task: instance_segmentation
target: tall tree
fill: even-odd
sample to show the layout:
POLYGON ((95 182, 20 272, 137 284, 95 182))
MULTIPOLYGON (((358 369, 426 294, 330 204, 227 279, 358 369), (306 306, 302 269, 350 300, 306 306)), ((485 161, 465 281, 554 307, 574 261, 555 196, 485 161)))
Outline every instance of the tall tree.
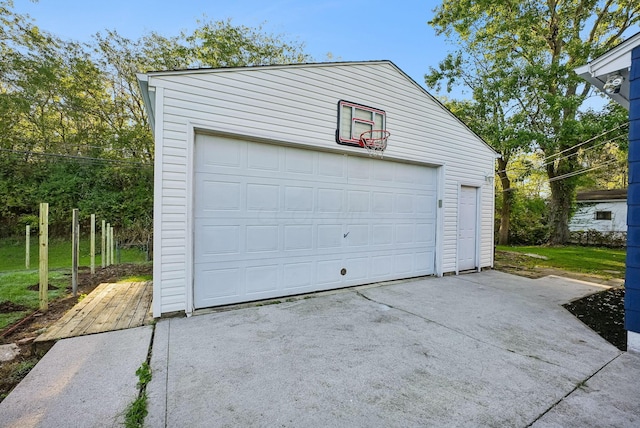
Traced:
POLYGON ((92 45, 66 41, 41 29, 27 17, 13 13, 11 0, 0 0, 0 236, 20 231, 19 223, 32 220, 38 202, 45 200, 50 203, 50 232, 67 233, 70 209, 78 206, 87 217, 90 213, 106 216, 121 230, 127 227, 130 236, 145 239, 152 227, 153 141, 136 78, 136 72, 209 66, 214 67, 241 66, 308 61, 301 44, 265 33, 260 29, 232 25, 230 21, 201 22, 195 31, 170 38, 152 32, 137 40, 130 40, 113 31, 97 34, 92 45))
POLYGON ((513 178, 509 174, 509 163, 513 156, 531 146, 530 134, 519 119, 518 106, 514 100, 518 93, 513 91, 518 85, 504 83, 518 78, 518 75, 504 73, 509 67, 503 64, 489 64, 491 68, 480 58, 471 53, 464 59, 461 54, 450 55, 439 65, 439 69, 431 68, 429 74, 425 75, 425 81, 428 86, 441 89, 442 82, 446 80, 447 90, 451 90, 453 85, 459 82, 471 90, 473 101, 446 101, 445 104, 452 112, 460 117, 479 135, 499 153, 496 172, 502 189, 502 197, 500 201, 500 222, 498 230, 498 244, 505 245, 509 244, 511 214, 515 198, 512 183, 513 178))
POLYGON ((512 88, 506 92, 520 94, 514 99, 520 106, 519 117, 531 133, 532 140, 548 159, 556 160, 545 165, 551 191, 550 218, 552 244, 564 244, 569 238, 568 222, 578 180, 571 174, 581 168, 576 156, 569 156, 578 152, 576 147, 584 133, 579 118, 580 108, 591 93, 591 87, 578 78, 572 69, 587 62, 622 41, 626 31, 638 23, 640 18, 640 4, 635 0, 548 0, 542 1, 512 0, 500 2, 489 0, 443 0, 430 23, 437 31, 460 45, 459 55, 464 58, 473 55, 481 59, 489 70, 501 69, 505 75, 519 77, 504 79, 504 84, 512 88))

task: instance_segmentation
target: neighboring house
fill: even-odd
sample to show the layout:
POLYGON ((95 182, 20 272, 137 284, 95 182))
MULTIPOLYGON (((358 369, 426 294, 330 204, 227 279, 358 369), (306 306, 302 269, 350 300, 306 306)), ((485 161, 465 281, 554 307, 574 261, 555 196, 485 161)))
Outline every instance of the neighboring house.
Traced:
POLYGON ((629 110, 629 169, 627 231, 627 248, 625 290, 625 327, 628 332, 628 350, 640 353, 640 33, 637 33, 591 62, 575 70, 577 74, 603 91, 614 100, 629 110))
POLYGON ((155 136, 154 263, 153 315, 157 317, 177 310, 190 314, 195 309, 398 279, 482 269, 493 265, 494 151, 424 89, 388 60, 151 72, 137 75, 155 136), (371 157, 358 143, 361 133, 371 129, 385 129, 391 133, 383 158, 371 157))
POLYGON ((624 244, 627 228, 627 189, 614 189, 612 190, 599 190, 579 192, 576 198, 576 210, 570 221, 569 228, 572 233, 572 240, 585 244, 606 244, 608 240, 612 244, 624 244), (594 234, 589 232, 598 232, 594 234))

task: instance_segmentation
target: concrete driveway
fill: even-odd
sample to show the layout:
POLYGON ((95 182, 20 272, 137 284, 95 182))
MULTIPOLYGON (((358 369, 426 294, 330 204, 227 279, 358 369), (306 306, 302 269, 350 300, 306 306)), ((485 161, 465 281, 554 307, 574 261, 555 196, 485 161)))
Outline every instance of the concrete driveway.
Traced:
POLYGON ((640 357, 618 351, 559 305, 600 289, 589 284, 553 277, 534 280, 492 271, 482 273, 407 281, 373 287, 364 287, 280 303, 157 322, 151 360, 153 379, 148 387, 150 412, 146 422, 147 427, 210 426, 519 426, 640 426, 640 357))

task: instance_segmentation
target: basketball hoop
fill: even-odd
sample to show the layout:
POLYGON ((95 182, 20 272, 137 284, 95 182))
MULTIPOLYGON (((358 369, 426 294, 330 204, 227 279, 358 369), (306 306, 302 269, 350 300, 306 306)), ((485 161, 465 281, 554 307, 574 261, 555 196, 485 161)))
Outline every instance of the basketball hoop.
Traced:
POLYGON ((387 146, 387 141, 390 135, 390 132, 385 130, 379 129, 372 130, 363 132, 360 136, 360 145, 365 148, 370 156, 374 157, 378 156, 381 158, 383 157, 383 153, 387 146))

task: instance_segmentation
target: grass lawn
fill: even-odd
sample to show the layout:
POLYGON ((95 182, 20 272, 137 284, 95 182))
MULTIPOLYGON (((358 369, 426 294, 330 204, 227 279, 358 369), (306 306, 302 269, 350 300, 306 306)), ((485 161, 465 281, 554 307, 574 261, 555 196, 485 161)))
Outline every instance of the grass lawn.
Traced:
MULTIPOLYGON (((24 307, 24 310, 0 313, 0 330, 22 318, 39 307, 39 293, 38 289, 39 275, 37 270, 30 270, 21 272, 4 272, 0 273, 0 303, 7 302, 24 307)), ((53 300, 66 294, 66 288, 70 282, 68 273, 60 271, 49 272, 49 286, 58 288, 48 290, 48 297, 49 301, 53 300)))
POLYGON ((508 246, 497 246, 495 250, 539 255, 547 259, 530 257, 526 262, 532 265, 556 268, 579 273, 592 274, 608 277, 624 277, 625 269, 626 250, 622 249, 616 249, 589 247, 568 246, 556 247, 532 246, 520 246, 516 247, 508 246))
MULTIPOLYGON (((9 238, 5 239, 0 239, 0 272, 25 270, 25 240, 16 238, 9 238)), ((71 268, 71 241, 64 239, 50 239, 49 244, 49 269, 71 268)), ((146 253, 137 248, 120 249, 120 263, 140 263, 145 262, 146 253)), ((80 240, 80 255, 79 266, 90 266, 90 242, 88 237, 80 240)), ((38 270, 39 256, 38 237, 34 236, 30 242, 30 268, 38 270)), ((101 256, 96 253, 96 267, 101 266, 101 256)), ((96 252, 100 251, 101 244, 98 238, 96 241, 96 252)))

